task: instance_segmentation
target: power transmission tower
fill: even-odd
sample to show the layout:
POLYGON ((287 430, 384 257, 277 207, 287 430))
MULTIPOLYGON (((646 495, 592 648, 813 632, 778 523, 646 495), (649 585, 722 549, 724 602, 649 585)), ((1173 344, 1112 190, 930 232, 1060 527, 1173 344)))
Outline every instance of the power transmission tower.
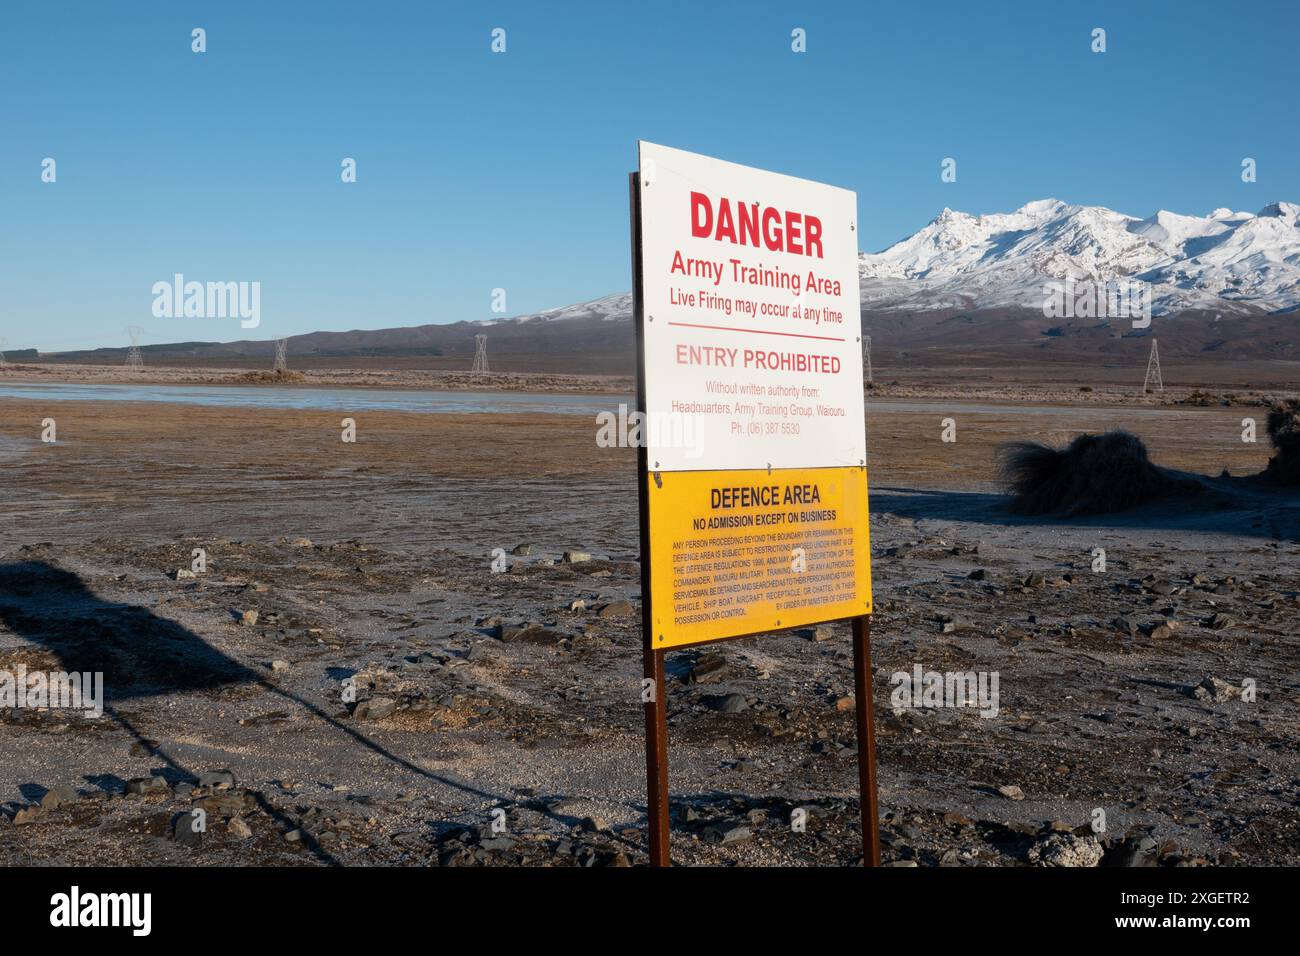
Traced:
POLYGON ((1143 388, 1144 395, 1153 389, 1149 388, 1154 381, 1155 389, 1163 394, 1163 383, 1157 345, 1157 340, 1153 338, 1143 388))
POLYGON ((287 372, 287 338, 283 338, 276 341, 275 345, 276 351, 273 372, 278 375, 282 374, 287 372))
POLYGON ((139 345, 139 341, 144 331, 144 327, 134 326, 129 326, 127 330, 131 341, 125 364, 129 370, 142 370, 144 365, 139 345))
POLYGON ((7 344, 7 338, 4 337, 0 337, 0 369, 6 368, 7 364, 3 351, 7 344))
POLYGON ((871 355, 871 336, 864 336, 864 351, 865 381, 868 383, 873 383, 873 373, 871 355))
POLYGON ((487 334, 479 334, 475 336, 476 344, 476 353, 472 369, 472 373, 477 374, 489 372, 487 356, 487 334))

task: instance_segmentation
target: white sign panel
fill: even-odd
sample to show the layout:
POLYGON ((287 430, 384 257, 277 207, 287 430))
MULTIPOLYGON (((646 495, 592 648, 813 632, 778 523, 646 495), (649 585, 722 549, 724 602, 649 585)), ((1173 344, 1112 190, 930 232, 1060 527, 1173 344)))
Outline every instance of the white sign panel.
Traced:
POLYGON ((672 471, 863 466, 866 462, 855 192, 752 168, 641 141, 639 183, 641 214, 647 448, 650 469, 672 471))

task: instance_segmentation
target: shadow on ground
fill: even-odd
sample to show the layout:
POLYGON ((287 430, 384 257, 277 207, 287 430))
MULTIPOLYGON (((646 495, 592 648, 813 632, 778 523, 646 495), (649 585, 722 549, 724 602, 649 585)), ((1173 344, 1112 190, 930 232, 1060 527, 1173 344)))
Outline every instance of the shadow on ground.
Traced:
MULTIPOLYGON (((189 629, 134 605, 103 601, 76 574, 41 560, 0 564, 0 622, 23 639, 55 653, 62 671, 104 674, 104 714, 165 765, 155 773, 173 782, 197 782, 199 776, 147 735, 113 705, 140 698, 218 689, 229 685, 254 684, 301 707, 360 746, 425 779, 482 800, 509 806, 515 798, 485 791, 463 781, 429 771, 395 753, 313 703, 285 690, 217 649, 189 629)), ((325 850, 308 840, 308 849, 324 863, 337 863, 325 850)), ((125 781, 113 774, 99 775, 105 786, 124 790, 125 781)), ((275 817, 281 816, 262 800, 262 809, 275 817)), ((560 822, 569 822, 560 814, 545 813, 560 822)))
POLYGON ((947 520, 1006 527, 1043 528, 1104 528, 1138 530, 1159 530, 1238 535, 1281 541, 1300 541, 1300 500, 1294 492, 1273 486, 1254 477, 1213 479, 1188 474, 1206 488, 1205 494, 1177 497, 1110 514, 1074 517, 1030 516, 1015 514, 1009 509, 1010 497, 1001 494, 880 486, 871 489, 870 512, 914 519, 947 520))

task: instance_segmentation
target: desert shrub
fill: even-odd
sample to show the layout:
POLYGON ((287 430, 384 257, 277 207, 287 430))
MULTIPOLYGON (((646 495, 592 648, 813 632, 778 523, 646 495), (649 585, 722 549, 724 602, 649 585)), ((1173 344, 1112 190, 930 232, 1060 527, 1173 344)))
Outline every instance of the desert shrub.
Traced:
POLYGON ((1273 407, 1268 416, 1267 429, 1276 454, 1270 460, 1264 474, 1265 478, 1289 485, 1300 485, 1300 400, 1289 399, 1273 407))
POLYGON ((240 376, 240 381, 252 384, 298 383, 306 381, 306 376, 302 373, 294 370, 272 371, 259 370, 247 372, 240 376))
POLYGON ((1132 434, 1116 431, 1097 435, 1079 435, 1067 447, 1059 449, 1038 442, 1016 442, 1003 445, 999 450, 999 470, 1001 479, 1013 499, 1011 509, 1020 514, 1054 514, 1068 516, 1116 512, 1185 490, 1190 487, 1150 463, 1144 443, 1132 434))

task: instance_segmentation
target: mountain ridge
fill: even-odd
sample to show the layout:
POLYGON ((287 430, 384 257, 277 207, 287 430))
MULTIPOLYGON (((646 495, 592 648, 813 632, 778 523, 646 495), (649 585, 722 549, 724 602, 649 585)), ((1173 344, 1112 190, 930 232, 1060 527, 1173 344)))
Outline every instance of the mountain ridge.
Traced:
POLYGON ((918 310, 946 306, 982 309, 1040 307, 1048 281, 1105 282, 1125 279, 1150 285, 1153 313, 1158 315, 1193 309, 1238 314, 1281 312, 1300 307, 1300 204, 1273 201, 1254 214, 1220 208, 1201 218, 1160 210, 1144 219, 1097 206, 1073 205, 1054 198, 1030 202, 1012 212, 976 216, 946 208, 919 231, 877 253, 860 253, 859 266, 864 311, 876 308, 918 310))
MULTIPOLYGON (((1012 212, 975 215, 946 208, 915 233, 877 253, 859 254, 859 278, 865 331, 879 333, 878 346, 909 349, 1067 350, 1104 354, 1125 346, 1119 340, 1145 336, 1126 319, 1048 317, 1043 308, 1047 282, 1131 280, 1150 286, 1153 315, 1165 316, 1180 331, 1174 349, 1285 357, 1300 353, 1291 329, 1300 306, 1300 204, 1273 201, 1254 214, 1221 207, 1202 217, 1160 210, 1143 219, 1098 206, 1074 205, 1051 198, 1029 202, 1012 212)), ((583 366, 582 356, 627 365, 634 354, 630 292, 618 292, 586 301, 523 315, 371 330, 321 331, 289 337, 291 357, 419 360, 434 357, 449 364, 473 354, 475 334, 490 335, 489 354, 548 357, 569 353, 565 360, 583 366)), ((207 362, 257 360, 274 354, 273 341, 244 340, 231 342, 190 342, 143 346, 144 354, 207 362)), ((54 361, 120 361, 124 348, 58 353, 54 361)))

